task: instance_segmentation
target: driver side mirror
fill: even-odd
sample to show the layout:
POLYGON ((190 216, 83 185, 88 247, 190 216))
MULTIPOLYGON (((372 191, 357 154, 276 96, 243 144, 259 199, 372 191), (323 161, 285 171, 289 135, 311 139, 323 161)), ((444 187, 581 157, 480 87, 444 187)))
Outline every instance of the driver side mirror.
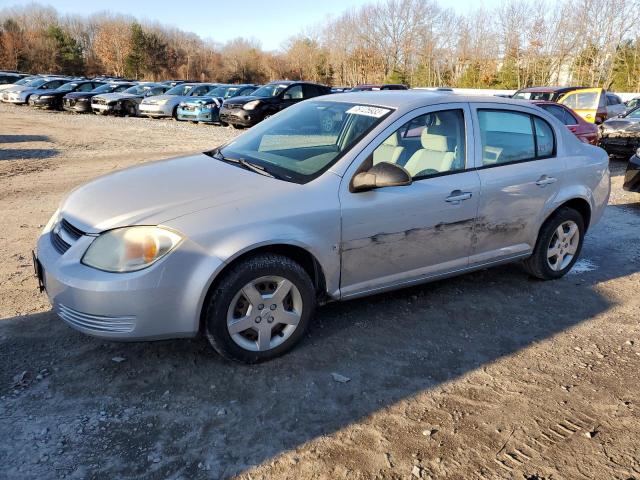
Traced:
POLYGON ((412 184, 412 178, 409 172, 403 167, 393 163, 385 162, 380 162, 367 171, 356 174, 352 181, 352 191, 357 192, 361 192, 383 187, 404 186, 412 184))

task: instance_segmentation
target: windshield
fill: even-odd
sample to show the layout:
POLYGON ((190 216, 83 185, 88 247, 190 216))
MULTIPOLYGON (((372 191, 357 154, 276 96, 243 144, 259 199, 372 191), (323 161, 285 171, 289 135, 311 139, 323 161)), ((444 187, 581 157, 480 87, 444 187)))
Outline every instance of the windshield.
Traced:
POLYGON ((307 101, 286 109, 271 119, 259 124, 243 135, 221 149, 220 153, 229 159, 242 160, 256 164, 275 176, 282 179, 299 183, 305 183, 317 177, 332 165, 376 125, 392 112, 392 109, 347 103, 334 102, 307 101))
POLYGON ((599 94, 598 92, 578 92, 568 95, 561 103, 575 110, 576 109, 581 110, 579 109, 586 110, 597 109, 598 106, 599 94))
POLYGON ((129 88, 128 88, 122 92, 122 93, 139 95, 144 93, 151 88, 152 88, 152 86, 146 85, 137 85, 129 88))
POLYGON ((43 78, 38 78, 28 84, 28 86, 33 87, 38 87, 42 85, 46 82, 48 82, 48 80, 43 78))
POLYGON ((225 96, 230 87, 216 87, 206 92, 205 96, 216 97, 221 97, 226 98, 225 96))
POLYGON ((14 83, 16 85, 26 85, 35 80, 32 78, 24 78, 14 83))
POLYGON ((513 96, 514 99, 537 100, 552 100, 554 93, 552 92, 516 92, 513 96))
POLYGON ((113 91, 117 86, 117 85, 110 84, 106 84, 98 87, 92 90, 91 93, 108 93, 113 91))
POLYGON ((636 118, 640 119, 640 108, 636 108, 626 115, 627 118, 636 118))
POLYGON ((56 90, 61 92, 70 91, 77 87, 80 84, 73 82, 68 83, 64 84, 56 89, 56 90))
POLYGON ((287 85, 273 84, 269 84, 259 88, 250 94, 250 95, 265 98, 270 97, 274 97, 278 95, 287 88, 287 85))
POLYGON ((168 95, 172 95, 185 96, 194 88, 194 85, 182 84, 174 87, 169 90, 164 94, 168 95))

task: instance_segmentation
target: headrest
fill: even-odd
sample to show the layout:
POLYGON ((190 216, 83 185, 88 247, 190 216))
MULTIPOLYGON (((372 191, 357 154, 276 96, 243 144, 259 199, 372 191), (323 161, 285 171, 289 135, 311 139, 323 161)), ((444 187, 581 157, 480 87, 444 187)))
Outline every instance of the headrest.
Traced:
POLYGON ((385 145, 391 146, 395 147, 398 146, 398 134, 399 133, 395 132, 393 134, 386 139, 383 143, 385 145))
POLYGON ((422 133, 421 138, 422 148, 433 151, 444 152, 448 152, 448 144, 447 137, 441 135, 429 134, 425 128, 422 133))

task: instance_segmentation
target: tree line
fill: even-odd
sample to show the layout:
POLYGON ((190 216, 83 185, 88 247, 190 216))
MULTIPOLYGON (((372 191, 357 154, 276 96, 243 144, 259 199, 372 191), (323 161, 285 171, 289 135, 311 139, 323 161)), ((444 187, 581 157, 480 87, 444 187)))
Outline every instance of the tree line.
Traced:
POLYGON ((25 7, 9 8, 0 11, 0 68, 32 72, 83 75, 110 75, 149 80, 172 78, 226 82, 262 82, 278 79, 305 79, 329 84, 350 86, 360 83, 404 83, 413 86, 438 86, 515 89, 535 85, 567 84, 604 87, 618 91, 640 91, 640 0, 560 0, 553 2, 526 0, 506 0, 496 8, 478 8, 461 14, 433 0, 381 0, 332 16, 289 39, 276 51, 265 51, 256 39, 239 38, 223 43, 203 39, 192 33, 154 23, 142 23, 132 17, 106 12, 85 17, 59 14, 55 9, 32 4, 25 7))

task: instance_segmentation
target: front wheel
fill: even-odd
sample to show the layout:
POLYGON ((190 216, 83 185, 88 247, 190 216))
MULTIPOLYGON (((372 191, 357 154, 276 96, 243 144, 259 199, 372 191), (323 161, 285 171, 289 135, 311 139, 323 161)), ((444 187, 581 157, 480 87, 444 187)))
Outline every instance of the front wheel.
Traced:
POLYGON ((564 207, 556 212, 542 225, 533 255, 524 261, 524 266, 529 274, 540 279, 549 280, 560 278, 569 272, 579 257, 582 248, 585 230, 584 220, 581 214, 572 208, 564 207))
POLYGON ((214 349, 226 358, 246 363, 256 363, 276 357, 288 351, 302 339, 315 310, 316 298, 314 286, 306 271, 297 263, 287 257, 273 254, 266 254, 253 257, 233 267, 221 280, 210 297, 205 316, 205 325, 207 337, 214 349))

